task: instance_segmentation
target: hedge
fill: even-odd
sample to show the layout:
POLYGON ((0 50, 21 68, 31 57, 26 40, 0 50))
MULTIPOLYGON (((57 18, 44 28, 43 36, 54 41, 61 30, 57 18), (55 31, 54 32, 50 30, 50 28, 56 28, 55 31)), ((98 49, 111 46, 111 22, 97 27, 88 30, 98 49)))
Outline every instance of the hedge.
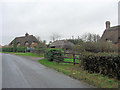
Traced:
MULTIPOLYGON (((2 52, 13 52, 14 48, 12 47, 3 47, 2 50, 2 52)), ((16 52, 25 52, 27 48, 25 47, 17 47, 16 50, 16 52)))
POLYGON ((52 61, 56 60, 61 61, 65 60, 64 59, 64 57, 63 50, 59 49, 47 49, 44 56, 47 60, 52 61))
POLYGON ((3 47, 2 50, 2 52, 13 52, 13 47, 3 47))
POLYGON ((28 47, 17 47, 17 50, 15 51, 20 52, 25 52, 27 48, 28 47))
POLYGON ((120 80, 120 56, 119 56, 116 54, 103 54, 97 53, 99 54, 84 55, 82 59, 83 59, 82 62, 82 64, 84 68, 84 70, 88 70, 89 73, 98 73, 109 76, 110 77, 115 77, 120 80))

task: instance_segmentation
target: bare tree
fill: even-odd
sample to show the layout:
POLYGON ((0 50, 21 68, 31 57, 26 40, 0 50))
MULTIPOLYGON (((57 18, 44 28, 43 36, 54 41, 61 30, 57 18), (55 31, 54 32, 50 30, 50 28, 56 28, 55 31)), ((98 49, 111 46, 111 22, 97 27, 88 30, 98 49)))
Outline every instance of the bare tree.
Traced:
POLYGON ((52 33, 52 35, 50 37, 51 41, 55 42, 53 41, 57 40, 60 40, 61 36, 60 34, 56 33, 52 33))
POLYGON ((81 34, 81 38, 83 41, 87 41, 87 33, 86 33, 82 35, 81 34))
POLYGON ((44 40, 42 41, 40 37, 41 36, 36 36, 36 38, 39 42, 39 45, 38 43, 37 48, 46 48, 46 40, 44 40))
POLYGON ((100 40, 100 36, 98 34, 86 33, 82 35, 81 38, 83 41, 88 42, 96 42, 100 40))
POLYGON ((41 42, 41 40, 40 36, 35 36, 38 41, 41 42))

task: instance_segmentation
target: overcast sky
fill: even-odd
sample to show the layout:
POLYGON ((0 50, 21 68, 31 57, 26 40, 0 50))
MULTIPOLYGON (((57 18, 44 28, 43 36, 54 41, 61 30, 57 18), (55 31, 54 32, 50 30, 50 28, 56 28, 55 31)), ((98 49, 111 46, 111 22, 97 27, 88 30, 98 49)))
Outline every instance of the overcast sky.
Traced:
POLYGON ((2 42, 0 39, 0 44, 5 45, 11 43, 9 42, 15 38, 15 37, 22 36, 27 32, 35 36, 40 36, 42 40, 45 40, 50 41, 50 35, 53 33, 58 33, 63 36, 61 37, 64 38, 71 38, 73 35, 76 39, 78 35, 79 36, 83 35, 85 33, 89 32, 101 35, 105 29, 105 23, 107 20, 111 22, 111 26, 115 26, 118 25, 118 0, 5 0, 0 2, 0 28, 1 32, 0 36, 2 36, 2 42))

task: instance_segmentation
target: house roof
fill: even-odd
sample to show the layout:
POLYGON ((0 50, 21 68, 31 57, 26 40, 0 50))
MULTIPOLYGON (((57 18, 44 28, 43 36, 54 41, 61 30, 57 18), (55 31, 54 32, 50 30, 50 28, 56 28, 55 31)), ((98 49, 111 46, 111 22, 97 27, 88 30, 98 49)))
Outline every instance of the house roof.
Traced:
POLYGON ((101 38, 101 40, 105 41, 108 40, 112 41, 114 43, 118 43, 118 38, 120 38, 120 25, 112 27, 105 29, 105 30, 101 38))
POLYGON ((24 47, 24 45, 27 41, 30 45, 32 42, 37 42, 38 43, 39 42, 33 35, 25 34, 25 36, 19 37, 17 37, 12 41, 11 42, 9 45, 13 44, 13 42, 16 38, 16 43, 20 43, 22 47, 23 45, 24 47))
POLYGON ((54 42, 50 44, 50 46, 63 47, 66 45, 73 46, 74 46, 74 44, 66 40, 58 40, 54 41, 54 42))

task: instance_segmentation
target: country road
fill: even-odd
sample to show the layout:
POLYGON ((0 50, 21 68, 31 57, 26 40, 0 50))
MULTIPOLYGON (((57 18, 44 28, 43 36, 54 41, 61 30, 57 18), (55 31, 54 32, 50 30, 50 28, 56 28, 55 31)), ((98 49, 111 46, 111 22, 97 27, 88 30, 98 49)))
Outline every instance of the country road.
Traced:
POLYGON ((87 84, 71 78, 65 75, 54 70, 44 66, 37 62, 29 59, 30 58, 26 58, 19 56, 7 54, 2 54, 2 88, 89 88, 93 87, 87 84))

